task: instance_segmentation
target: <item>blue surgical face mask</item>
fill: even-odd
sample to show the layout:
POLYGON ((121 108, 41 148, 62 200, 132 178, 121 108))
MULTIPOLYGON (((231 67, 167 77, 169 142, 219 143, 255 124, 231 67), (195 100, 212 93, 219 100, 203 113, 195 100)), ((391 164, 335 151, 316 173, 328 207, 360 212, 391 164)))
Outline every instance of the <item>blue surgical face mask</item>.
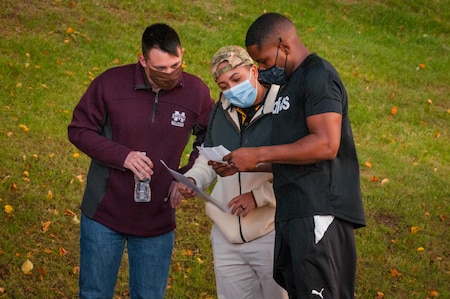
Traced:
POLYGON ((250 70, 250 75, 248 79, 222 92, 226 99, 233 105, 242 108, 246 108, 251 106, 255 103, 257 95, 257 87, 255 88, 250 81, 252 70, 250 70))
MULTIPOLYGON (((279 48, 279 46, 277 50, 275 64, 271 67, 267 69, 263 70, 259 70, 259 80, 265 83, 269 84, 273 84, 282 85, 286 83, 285 70, 285 68, 280 67, 277 65, 277 61, 279 48)), ((286 58, 285 64, 286 66, 287 59, 287 55, 286 58)), ((280 42, 281 44, 281 39, 280 42)))

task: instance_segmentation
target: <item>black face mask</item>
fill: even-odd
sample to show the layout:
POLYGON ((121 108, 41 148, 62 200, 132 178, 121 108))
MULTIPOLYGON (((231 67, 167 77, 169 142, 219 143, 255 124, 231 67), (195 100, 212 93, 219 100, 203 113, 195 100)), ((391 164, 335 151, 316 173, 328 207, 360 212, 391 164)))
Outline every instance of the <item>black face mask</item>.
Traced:
POLYGON ((275 65, 271 67, 271 68, 263 70, 259 70, 259 80, 265 83, 269 84, 273 84, 282 85, 286 83, 285 73, 285 69, 280 67, 276 65, 275 65))
MULTIPOLYGON (((259 80, 265 83, 269 84, 273 84, 282 85, 286 83, 285 68, 280 68, 282 67, 277 66, 277 62, 279 47, 278 45, 276 56, 275 64, 271 67, 267 69, 263 70, 259 70, 259 80)), ((286 67, 287 59, 287 55, 286 58, 285 65, 286 67)), ((280 38, 280 42, 281 44, 281 40, 280 38)))

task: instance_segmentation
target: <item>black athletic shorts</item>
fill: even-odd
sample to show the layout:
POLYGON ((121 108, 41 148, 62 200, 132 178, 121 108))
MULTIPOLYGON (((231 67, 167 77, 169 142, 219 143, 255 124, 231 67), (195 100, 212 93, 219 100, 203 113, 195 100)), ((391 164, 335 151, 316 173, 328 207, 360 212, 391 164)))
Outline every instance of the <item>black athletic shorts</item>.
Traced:
POLYGON ((343 299, 354 298, 354 287, 356 267, 356 251, 353 224, 335 217, 319 242, 315 244, 314 217, 305 217, 275 223, 276 235, 275 239, 274 278, 281 286, 287 290, 290 299, 343 299))

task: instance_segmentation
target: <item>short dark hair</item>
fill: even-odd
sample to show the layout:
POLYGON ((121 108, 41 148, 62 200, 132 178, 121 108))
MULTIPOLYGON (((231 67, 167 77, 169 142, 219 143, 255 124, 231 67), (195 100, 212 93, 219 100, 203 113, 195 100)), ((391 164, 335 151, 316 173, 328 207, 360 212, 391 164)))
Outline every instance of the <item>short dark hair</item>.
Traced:
POLYGON ((171 27, 166 24, 162 23, 155 23, 155 24, 148 26, 145 30, 142 36, 142 53, 145 57, 151 49, 156 48, 173 55, 178 57, 178 49, 181 48, 181 42, 179 37, 176 31, 171 27))
POLYGON ((274 39, 278 40, 281 36, 283 31, 287 29, 288 26, 294 26, 292 22, 286 17, 280 14, 276 13, 266 13, 257 18, 249 28, 246 35, 246 42, 245 40, 246 47, 250 46, 255 45, 260 49, 267 42, 274 39))

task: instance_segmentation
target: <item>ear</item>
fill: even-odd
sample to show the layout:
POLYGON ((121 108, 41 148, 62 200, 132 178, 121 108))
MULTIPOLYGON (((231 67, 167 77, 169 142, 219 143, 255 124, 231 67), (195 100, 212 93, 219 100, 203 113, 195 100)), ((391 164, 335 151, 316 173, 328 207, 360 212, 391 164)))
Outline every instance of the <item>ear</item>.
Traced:
POLYGON ((183 56, 185 52, 185 48, 181 48, 180 51, 180 56, 182 57, 183 56))
POLYGON ((258 78, 259 76, 258 67, 254 64, 252 65, 250 70, 254 72, 253 73, 255 74, 254 78, 255 77, 257 84, 258 82, 258 78))
POLYGON ((279 47, 281 51, 285 53, 285 55, 288 55, 290 52, 290 47, 288 43, 284 40, 282 42, 281 40, 279 47))
POLYGON ((139 61, 142 67, 145 67, 143 68, 147 67, 147 62, 144 56, 142 55, 139 56, 139 61))

